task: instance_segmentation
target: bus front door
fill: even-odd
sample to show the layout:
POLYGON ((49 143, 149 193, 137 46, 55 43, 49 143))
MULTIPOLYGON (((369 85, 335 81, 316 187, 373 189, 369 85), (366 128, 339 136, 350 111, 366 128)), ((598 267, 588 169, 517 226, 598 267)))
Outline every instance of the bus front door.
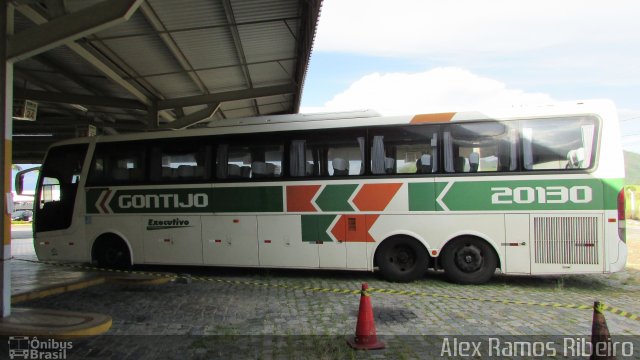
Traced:
POLYGON ((38 182, 36 198, 34 224, 34 241, 35 249, 39 259, 75 260, 80 261, 85 260, 84 242, 76 240, 84 237, 84 228, 83 211, 79 207, 84 205, 83 193, 78 195, 78 188, 80 184, 83 165, 88 147, 86 144, 80 144, 55 147, 50 149, 41 170, 38 182))

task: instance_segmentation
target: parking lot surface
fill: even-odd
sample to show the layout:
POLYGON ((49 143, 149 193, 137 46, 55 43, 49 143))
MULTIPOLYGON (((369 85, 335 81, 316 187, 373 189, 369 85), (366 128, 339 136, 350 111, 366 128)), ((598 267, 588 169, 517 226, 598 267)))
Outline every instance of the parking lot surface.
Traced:
MULTIPOLYGON (((640 313, 640 269, 630 266, 623 272, 609 275, 582 275, 535 277, 520 277, 497 275, 487 284, 471 286, 456 285, 446 282, 443 273, 431 271, 420 280, 407 284, 385 282, 375 274, 354 272, 144 266, 134 268, 139 272, 179 275, 167 283, 154 285, 140 284, 106 283, 40 299, 22 302, 15 306, 110 314, 113 320, 112 328, 103 336, 77 340, 68 358, 120 359, 159 358, 429 358, 442 354, 442 339, 449 336, 485 340, 494 336, 524 340, 561 342, 564 337, 588 337, 592 331, 593 301, 601 301, 613 309, 604 313, 612 338, 636 343, 635 356, 640 356, 640 320, 634 317, 640 313), (387 350, 357 352, 347 347, 345 339, 354 335, 362 283, 369 283, 377 335, 387 343, 387 350)), ((37 266, 42 273, 73 271, 94 275, 100 271, 34 263, 35 257, 25 254, 12 259, 16 269, 37 266)))

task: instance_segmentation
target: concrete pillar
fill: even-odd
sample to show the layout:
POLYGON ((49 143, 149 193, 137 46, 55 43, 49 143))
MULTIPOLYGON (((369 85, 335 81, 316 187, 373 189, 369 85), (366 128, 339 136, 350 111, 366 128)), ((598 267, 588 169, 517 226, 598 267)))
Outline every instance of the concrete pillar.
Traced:
POLYGON ((8 34, 13 32, 13 6, 2 0, 0 7, 0 105, 2 121, 0 125, 0 140, 2 144, 0 148, 0 166, 2 170, 0 174, 0 183, 2 187, 3 201, 0 227, 2 236, 2 246, 0 250, 1 272, 0 277, 2 292, 0 300, 0 307, 2 317, 8 317, 11 313, 11 273, 10 269, 11 247, 11 231, 10 210, 13 206, 11 194, 12 137, 13 95, 13 64, 7 61, 6 47, 8 34))

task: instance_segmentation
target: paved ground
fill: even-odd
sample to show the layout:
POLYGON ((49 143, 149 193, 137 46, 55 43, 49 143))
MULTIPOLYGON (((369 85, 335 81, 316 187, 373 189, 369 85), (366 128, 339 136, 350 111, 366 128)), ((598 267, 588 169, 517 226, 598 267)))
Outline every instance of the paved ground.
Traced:
MULTIPOLYGON (((431 272, 424 279, 408 284, 388 283, 369 273, 250 270, 208 268, 145 267, 136 269, 143 271, 172 271, 185 274, 197 279, 181 279, 160 285, 104 284, 42 299, 21 303, 17 306, 110 314, 114 325, 106 335, 74 341, 74 348, 67 353, 68 358, 120 359, 215 358, 431 358, 442 354, 444 336, 483 341, 483 356, 487 355, 489 338, 496 335, 505 344, 510 338, 519 341, 549 341, 558 345, 569 339, 591 335, 592 311, 576 309, 577 305, 591 306, 595 300, 640 316, 640 268, 632 264, 625 272, 609 275, 590 275, 555 277, 518 277, 496 276, 490 283, 479 286, 461 286, 447 283, 441 273, 431 272), (412 295, 374 291, 371 296, 378 335, 388 343, 387 350, 356 352, 345 346, 345 338, 354 334, 360 296, 356 293, 364 281, 373 288, 417 293, 412 295), (345 294, 332 289, 356 291, 345 294), (554 302, 556 306, 543 306, 554 302)), ((615 340, 636 342, 634 356, 640 357, 640 322, 612 312, 605 312, 608 327, 615 340)), ((21 267, 49 276, 79 271, 72 268, 30 263, 34 256, 25 253, 12 260, 18 275, 21 267)), ((635 252, 640 246, 640 228, 631 223, 629 244, 635 252)))

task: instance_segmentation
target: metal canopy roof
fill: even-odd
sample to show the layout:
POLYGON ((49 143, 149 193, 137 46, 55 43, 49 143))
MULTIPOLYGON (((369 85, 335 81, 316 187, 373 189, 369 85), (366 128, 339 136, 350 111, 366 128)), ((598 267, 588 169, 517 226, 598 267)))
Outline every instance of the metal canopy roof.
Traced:
POLYGON ((92 124, 106 134, 203 126, 219 119, 276 114, 290 114, 298 112, 305 77, 320 9, 321 0, 72 0, 15 0, 14 35, 9 37, 8 58, 14 60, 14 104, 26 99, 38 102, 37 122, 13 120, 14 163, 35 162, 41 160, 48 145, 55 141, 80 135, 92 124))

